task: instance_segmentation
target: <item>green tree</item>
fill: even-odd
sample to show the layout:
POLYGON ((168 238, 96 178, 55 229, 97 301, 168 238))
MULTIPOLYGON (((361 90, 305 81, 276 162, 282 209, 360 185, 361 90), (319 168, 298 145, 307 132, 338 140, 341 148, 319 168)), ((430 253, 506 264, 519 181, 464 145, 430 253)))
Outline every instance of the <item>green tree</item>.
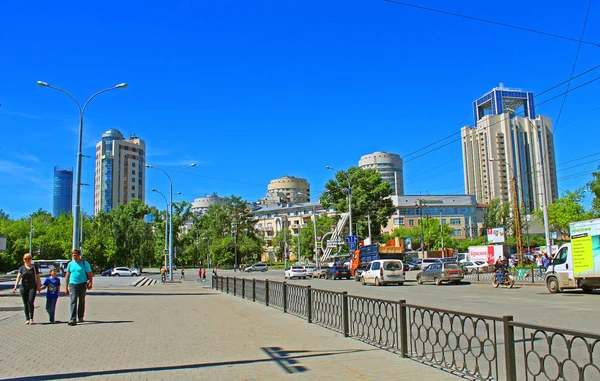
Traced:
POLYGON ((596 218, 600 217, 600 171, 595 171, 597 172, 592 172, 592 179, 587 185, 592 193, 593 195, 592 206, 591 213, 592 217, 596 218))
POLYGON ((507 232, 511 226, 511 219, 510 204, 504 203, 499 199, 494 199, 489 202, 487 209, 484 214, 484 223, 486 228, 503 227, 507 232))
POLYGON ((391 198, 392 190, 389 184, 383 180, 379 173, 371 169, 365 170, 353 167, 345 171, 338 171, 334 179, 330 179, 325 186, 327 190, 321 199, 323 206, 327 208, 333 206, 337 213, 348 212, 348 186, 351 185, 352 210, 352 222, 357 225, 360 232, 368 232, 368 222, 370 218, 373 241, 381 240, 381 227, 387 226, 388 219, 394 213, 394 207, 391 198))
MULTIPOLYGON (((561 233, 561 235, 569 235, 569 223, 584 220, 591 218, 591 214, 585 211, 585 209, 581 203, 583 199, 584 190, 581 188, 574 191, 565 191, 561 197, 548 206, 548 220, 551 229, 561 233)), ((537 211, 535 214, 539 221, 543 221, 543 215, 542 211, 537 211)))

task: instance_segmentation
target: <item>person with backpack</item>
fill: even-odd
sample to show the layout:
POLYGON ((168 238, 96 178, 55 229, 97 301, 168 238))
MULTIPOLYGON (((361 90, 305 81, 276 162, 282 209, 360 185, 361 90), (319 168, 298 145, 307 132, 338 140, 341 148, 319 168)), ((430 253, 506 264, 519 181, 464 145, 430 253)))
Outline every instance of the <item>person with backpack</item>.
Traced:
POLYGON ((65 294, 70 296, 70 320, 68 325, 73 326, 80 322, 84 321, 86 291, 92 289, 93 283, 93 273, 89 264, 87 261, 81 258, 81 251, 77 249, 72 251, 72 260, 67 264, 65 283, 66 287, 65 294))

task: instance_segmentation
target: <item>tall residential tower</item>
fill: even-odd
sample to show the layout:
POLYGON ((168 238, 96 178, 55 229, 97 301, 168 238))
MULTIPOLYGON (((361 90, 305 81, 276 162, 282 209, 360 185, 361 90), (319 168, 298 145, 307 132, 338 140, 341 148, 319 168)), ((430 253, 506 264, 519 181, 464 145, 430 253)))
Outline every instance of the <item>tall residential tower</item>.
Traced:
POLYGON ((475 127, 465 126, 461 130, 465 188, 466 194, 475 194, 478 203, 487 204, 495 198, 510 203, 515 202, 513 194, 517 194, 519 205, 530 211, 539 209, 543 206, 542 185, 545 184, 546 204, 551 203, 553 199, 558 198, 558 191, 552 125, 550 118, 534 115, 533 93, 505 88, 501 85, 474 102, 473 107, 475 119, 475 127), (514 175, 516 182, 516 192, 513 190, 512 179, 514 175), (515 116, 522 113, 525 117, 515 116))
POLYGON ((53 202, 53 217, 59 217, 62 213, 71 214, 73 201, 72 202, 73 182, 73 170, 58 169, 60 168, 54 166, 53 202))
POLYGON ((401 158, 398 154, 383 152, 375 152, 373 153, 362 156, 358 164, 361 169, 374 169, 379 173, 380 173, 383 180, 389 182, 392 189, 392 195, 404 195, 403 174, 403 163, 401 158))
POLYGON ((102 134, 102 140, 96 144, 96 162, 94 192, 94 214, 96 215, 102 212, 108 212, 120 204, 124 204, 135 198, 140 199, 143 203, 145 199, 145 159, 146 151, 145 142, 136 136, 132 136, 127 140, 117 129, 111 129, 102 134))

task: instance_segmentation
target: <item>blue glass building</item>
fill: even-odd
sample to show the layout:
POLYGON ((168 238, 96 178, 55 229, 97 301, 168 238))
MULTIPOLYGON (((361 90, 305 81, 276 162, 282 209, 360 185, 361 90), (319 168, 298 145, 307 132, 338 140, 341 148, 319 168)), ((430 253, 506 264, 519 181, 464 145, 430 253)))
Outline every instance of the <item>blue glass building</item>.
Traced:
POLYGON ((53 199, 53 217, 59 217, 61 213, 71 214, 72 210, 73 170, 58 169, 60 168, 54 166, 54 176, 53 199))
POLYGON ((522 113, 523 116, 531 119, 536 119, 534 103, 534 96, 532 92, 528 92, 506 88, 501 84, 473 102, 474 127, 477 127, 478 121, 486 115, 500 115, 509 108, 513 110, 519 109, 523 106, 522 113))

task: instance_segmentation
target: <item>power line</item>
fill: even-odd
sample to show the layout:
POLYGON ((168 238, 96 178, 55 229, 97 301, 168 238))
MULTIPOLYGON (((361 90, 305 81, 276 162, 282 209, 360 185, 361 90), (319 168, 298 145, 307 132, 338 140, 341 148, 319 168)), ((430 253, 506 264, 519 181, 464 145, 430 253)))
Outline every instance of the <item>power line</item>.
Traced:
POLYGON ((505 23, 481 18, 438 9, 403 2, 394 0, 384 0, 384 1, 398 5, 419 9, 451 16, 472 20, 499 26, 520 30, 556 38, 600 47, 600 43, 585 41, 552 33, 505 23))
MULTIPOLYGON (((587 11, 582 30, 581 36, 579 42, 578 47, 575 58, 567 85, 567 91, 569 90, 571 82, 576 66, 581 48, 582 42, 586 27, 592 3, 592 0, 589 0, 587 11)), ((555 132, 558 126, 567 97, 567 92, 565 92, 562 103, 561 104, 556 122, 553 127, 553 133, 555 132)))

